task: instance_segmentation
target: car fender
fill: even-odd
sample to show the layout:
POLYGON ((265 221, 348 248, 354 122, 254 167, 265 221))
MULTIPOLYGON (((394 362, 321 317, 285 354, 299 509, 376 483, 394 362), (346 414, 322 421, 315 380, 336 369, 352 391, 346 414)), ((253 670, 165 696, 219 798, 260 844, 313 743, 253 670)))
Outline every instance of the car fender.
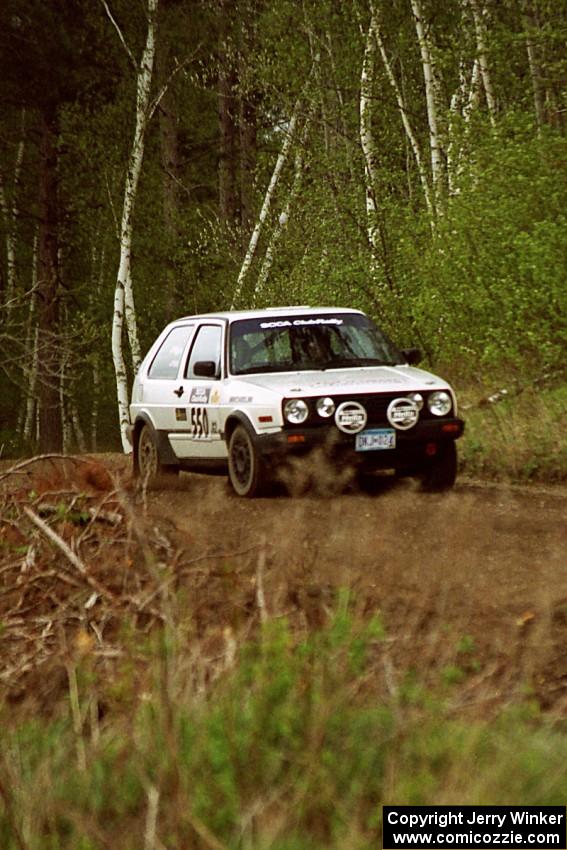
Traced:
POLYGON ((223 431, 224 440, 228 446, 232 434, 238 424, 243 425, 249 433, 253 440, 260 436, 261 432, 255 428, 255 425, 250 417, 245 411, 238 409, 233 409, 227 416, 224 424, 223 431))
POLYGON ((141 410, 136 413, 135 420, 132 427, 131 438, 133 449, 133 458, 134 470, 138 471, 138 438, 143 426, 148 425, 153 431, 156 441, 161 463, 165 465, 177 465, 179 460, 173 451, 166 432, 156 429, 155 424, 148 410, 141 410))

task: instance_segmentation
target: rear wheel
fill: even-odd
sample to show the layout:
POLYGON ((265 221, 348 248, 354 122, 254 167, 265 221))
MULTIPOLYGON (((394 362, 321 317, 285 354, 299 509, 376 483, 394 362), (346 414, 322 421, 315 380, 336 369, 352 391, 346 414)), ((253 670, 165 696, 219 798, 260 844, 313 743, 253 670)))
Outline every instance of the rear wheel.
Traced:
POLYGON ((457 470, 457 450, 455 442, 451 441, 439 447, 438 454, 431 460, 421 476, 421 489, 427 492, 442 492, 450 489, 455 485, 457 470))
POLYGON ((167 479, 177 475, 180 467, 161 464, 155 432, 148 424, 144 424, 141 430, 138 438, 137 455, 137 473, 142 482, 146 484, 154 483, 161 478, 167 479))
POLYGON ((228 460, 229 476, 232 487, 237 495, 251 498, 262 494, 266 490, 268 481, 264 465, 255 448, 250 434, 244 426, 237 425, 229 440, 228 460))

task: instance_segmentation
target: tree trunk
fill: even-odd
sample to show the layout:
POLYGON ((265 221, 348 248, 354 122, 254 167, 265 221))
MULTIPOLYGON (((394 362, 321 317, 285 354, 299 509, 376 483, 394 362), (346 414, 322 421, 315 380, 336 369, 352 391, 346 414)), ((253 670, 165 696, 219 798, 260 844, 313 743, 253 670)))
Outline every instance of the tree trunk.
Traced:
POLYGON ((293 182, 283 209, 272 232, 264 257, 257 280, 252 303, 256 306, 258 297, 262 292, 268 279, 275 255, 277 246, 287 225, 293 203, 299 192, 301 185, 303 174, 304 153, 313 113, 313 108, 306 119, 297 148, 295 158, 293 182))
POLYGON ((137 76, 136 121, 134 137, 130 153, 125 188, 120 234, 120 261, 115 290, 112 335, 112 350, 116 381, 120 429, 123 449, 125 453, 131 452, 132 448, 128 435, 129 409, 128 375, 123 352, 123 324, 126 316, 134 369, 139 365, 139 352, 131 275, 131 251, 133 227, 133 212, 144 153, 145 137, 150 109, 150 98, 155 49, 155 37, 158 0, 148 0, 148 25, 146 41, 137 76))
POLYGON ((220 139, 218 176, 219 184, 219 208, 222 221, 230 225, 234 224, 237 207, 237 111, 238 107, 236 95, 237 79, 234 50, 231 39, 231 24, 233 16, 233 0, 220 0, 219 66, 218 87, 218 110, 220 139))
POLYGON ((379 232, 377 216, 376 192, 377 180, 377 157, 376 146, 372 126, 372 101, 374 82, 376 43, 374 35, 373 14, 367 32, 361 76, 359 112, 360 116, 360 139, 364 160, 365 184, 365 198, 368 238, 372 251, 373 257, 376 258, 379 246, 379 232))
POLYGON ((7 319, 9 319, 13 307, 17 281, 16 258, 16 227, 18 216, 18 190, 24 153, 25 141, 25 109, 21 111, 21 135, 16 151, 12 187, 12 199, 11 204, 8 203, 2 174, 0 172, 0 206, 5 224, 6 261, 7 269, 6 279, 7 283, 5 294, 3 298, 7 319))
POLYGON ((440 197, 442 189, 442 179, 443 171, 436 97, 436 92, 438 88, 437 80, 428 37, 426 33, 423 21, 423 15, 420 0, 410 0, 413 13, 421 57, 424 81, 430 144, 432 176, 436 200, 440 197))
POLYGON ((38 364, 39 412, 39 449, 41 453, 60 452, 62 448, 62 431, 59 404, 59 327, 60 305, 58 262, 58 204, 57 142, 58 126, 56 110, 47 108, 40 116, 39 238, 38 243, 38 263, 37 304, 39 339, 38 364))
POLYGON ((36 232, 33 243, 31 289, 26 332, 25 354, 26 362, 23 372, 26 390, 25 395, 25 403, 22 407, 18 424, 18 433, 22 433, 24 445, 28 445, 31 439, 33 423, 35 418, 36 402, 36 391, 38 360, 38 329, 36 320, 38 263, 38 237, 36 232))
POLYGON ((373 10, 372 19, 373 30, 388 79, 393 89, 405 132, 413 154, 423 191, 428 212, 433 219, 435 211, 431 194, 428 176, 422 157, 418 141, 413 129, 400 87, 394 74, 390 61, 386 52, 378 17, 373 10))
POLYGON ((250 239, 249 245, 241 267, 232 301, 231 309, 235 308, 239 300, 245 280, 255 255, 258 243, 264 224, 269 213, 273 197, 283 168, 287 160, 295 133, 302 98, 300 97, 296 102, 284 136, 282 147, 276 161, 258 218, 250 239))
POLYGON ((487 55, 487 36, 485 20, 486 10, 482 8, 478 0, 470 0, 471 7, 473 14, 477 47, 477 53, 481 77, 491 123, 494 127, 496 119, 496 102, 491 77, 487 55))
MULTIPOLYGON (((175 268, 172 259, 179 237, 179 196, 180 174, 177 102, 173 86, 168 85, 159 104, 159 132, 162 175, 162 202, 165 239, 165 284, 167 288, 167 299, 170 310, 174 308, 176 283, 175 268)), ((160 39, 156 54, 156 66, 158 81, 160 86, 166 83, 169 54, 168 43, 160 39)))
MULTIPOLYGON (((255 196, 255 180, 257 160, 257 120, 258 94, 249 78, 250 57, 254 46, 255 34, 254 24, 255 4, 251 3, 249 10, 249 19, 242 22, 239 58, 239 85, 238 89, 240 164, 240 219, 243 240, 248 238, 254 218, 255 196)), ((247 244, 243 241, 243 251, 247 244)))

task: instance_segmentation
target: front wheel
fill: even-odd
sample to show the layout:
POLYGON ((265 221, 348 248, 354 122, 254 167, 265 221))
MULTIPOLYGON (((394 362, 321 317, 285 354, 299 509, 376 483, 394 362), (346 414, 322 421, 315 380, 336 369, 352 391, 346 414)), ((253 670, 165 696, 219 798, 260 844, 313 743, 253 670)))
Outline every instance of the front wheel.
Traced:
POLYGON ((421 489, 427 492, 442 492, 451 489, 455 484, 457 472, 457 450, 455 442, 451 441, 439 447, 439 453, 431 460, 421 476, 421 489))
POLYGON ((178 474, 180 467, 169 465, 165 465, 161 463, 157 442, 153 429, 148 424, 144 424, 140 432, 138 439, 136 466, 138 475, 143 484, 153 484, 161 478, 169 478, 178 474))
POLYGON ((244 426, 238 425, 232 434, 229 441, 228 458, 229 477, 232 487, 237 495, 250 498, 260 495, 267 489, 267 476, 262 462, 254 446, 251 436, 244 426))

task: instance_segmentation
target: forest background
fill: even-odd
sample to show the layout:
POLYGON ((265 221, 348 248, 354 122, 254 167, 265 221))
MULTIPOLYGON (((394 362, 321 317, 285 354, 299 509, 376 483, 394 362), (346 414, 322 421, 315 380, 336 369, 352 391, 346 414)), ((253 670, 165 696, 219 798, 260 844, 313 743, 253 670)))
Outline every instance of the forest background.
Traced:
POLYGON ((3 456, 35 451, 118 449, 131 379, 142 355, 166 322, 177 316, 227 308, 300 303, 353 306, 370 313, 400 344, 421 346, 430 365, 480 395, 495 387, 535 388, 563 408, 567 285, 566 3, 562 0, 351 0, 167 0, 131 3, 124 0, 5 0, 0 11, 0 444, 3 456))

